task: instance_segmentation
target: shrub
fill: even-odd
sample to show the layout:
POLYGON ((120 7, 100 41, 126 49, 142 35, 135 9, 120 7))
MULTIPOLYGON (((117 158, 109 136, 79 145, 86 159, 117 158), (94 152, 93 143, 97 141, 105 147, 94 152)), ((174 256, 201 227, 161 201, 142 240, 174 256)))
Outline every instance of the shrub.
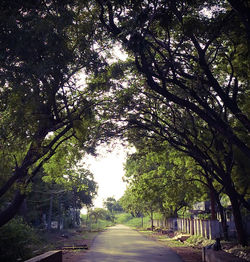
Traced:
POLYGON ((192 246, 206 246, 212 244, 214 244, 215 241, 213 240, 207 239, 201 236, 199 236, 193 235, 195 236, 190 236, 185 242, 192 246))
POLYGON ((0 261, 5 261, 12 262, 17 261, 18 258, 22 260, 30 258, 32 255, 31 249, 31 245, 38 241, 38 239, 35 234, 34 230, 20 218, 14 218, 5 225, 0 228, 0 261))

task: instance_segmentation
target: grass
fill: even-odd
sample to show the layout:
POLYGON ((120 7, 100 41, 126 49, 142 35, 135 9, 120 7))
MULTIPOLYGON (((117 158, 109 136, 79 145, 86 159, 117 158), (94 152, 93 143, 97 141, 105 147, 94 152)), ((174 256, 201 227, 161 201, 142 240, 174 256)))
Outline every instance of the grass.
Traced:
POLYGON ((115 223, 111 221, 103 220, 98 220, 97 223, 89 222, 88 221, 87 227, 89 231, 101 231, 108 227, 115 225, 115 223))
POLYGON ((170 238, 165 235, 160 235, 157 233, 153 231, 143 230, 138 230, 138 232, 139 232, 145 236, 151 238, 155 239, 166 245, 170 247, 182 247, 187 245, 181 242, 176 240, 177 239, 170 238))
POLYGON ((118 224, 123 224, 129 226, 133 228, 146 228, 150 226, 150 220, 149 216, 147 216, 143 217, 143 226, 142 223, 142 218, 140 217, 134 217, 130 214, 126 213, 119 213, 121 214, 116 214, 115 218, 115 222, 118 224))
POLYGON ((166 235, 161 235, 154 231, 142 230, 138 230, 139 232, 148 237, 153 238, 170 247, 186 247, 184 246, 199 247, 206 246, 214 243, 215 242, 214 240, 210 240, 199 236, 190 236, 186 241, 182 242, 177 239, 180 239, 182 235, 183 236, 185 235, 181 234, 174 236, 176 237, 171 238, 166 235))

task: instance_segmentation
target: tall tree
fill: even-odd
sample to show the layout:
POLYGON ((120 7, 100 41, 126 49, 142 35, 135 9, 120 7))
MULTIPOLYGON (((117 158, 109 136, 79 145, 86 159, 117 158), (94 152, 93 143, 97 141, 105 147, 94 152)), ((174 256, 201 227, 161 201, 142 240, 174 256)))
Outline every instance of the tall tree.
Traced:
POLYGON ((26 196, 28 188, 33 178, 44 164, 53 156, 64 142, 70 139, 78 149, 92 151, 99 125, 95 118, 93 111, 95 102, 91 101, 92 93, 85 91, 83 87, 79 88, 80 82, 76 74, 80 72, 87 74, 101 70, 103 63, 98 53, 98 47, 94 46, 96 42, 95 37, 99 34, 93 22, 88 19, 88 1, 0 1, 0 24, 2 29, 0 33, 1 52, 0 63, 0 105, 1 115, 0 119, 1 171, 1 180, 0 197, 8 196, 8 201, 3 201, 4 207, 0 214, 0 226, 6 223, 15 215, 26 196))
POLYGON ((116 40, 121 42, 123 46, 134 59, 135 66, 141 76, 134 100, 133 104, 129 103, 136 86, 129 86, 131 91, 122 92, 128 94, 126 104, 130 127, 136 127, 142 130, 136 137, 145 136, 160 140, 167 140, 172 146, 194 158, 209 176, 221 183, 230 197, 234 212, 235 221, 240 243, 246 246, 246 239, 239 210, 239 200, 246 208, 250 207, 245 200, 246 194, 236 187, 236 180, 234 176, 235 165, 239 165, 235 157, 237 149, 249 160, 250 156, 248 134, 250 129, 249 114, 247 107, 249 85, 248 76, 249 71, 248 38, 246 30, 242 25, 239 15, 228 2, 206 1, 195 2, 171 1, 97 1, 100 9, 100 19, 104 27, 116 40), (139 103, 148 99, 148 103, 139 103))
POLYGON ((235 126, 240 124, 240 133, 247 134, 250 130, 250 123, 248 114, 241 102, 249 97, 246 91, 249 87, 249 83, 246 77, 249 71, 249 62, 247 38, 246 32, 242 28, 238 15, 227 2, 209 1, 192 2, 184 1, 98 1, 100 8, 100 19, 104 27, 116 40, 121 42, 126 50, 134 57, 137 69, 144 77, 149 87, 163 97, 185 109, 189 110, 198 116, 210 126, 217 130, 224 137, 231 140, 249 159, 250 155, 249 144, 244 140, 235 126), (223 105, 224 110, 229 110, 234 117, 234 121, 230 122, 225 121, 219 112, 212 107, 215 105, 223 105), (238 57, 243 57, 240 63, 246 65, 243 70, 239 65, 238 57), (244 52, 245 57, 241 56, 244 52))

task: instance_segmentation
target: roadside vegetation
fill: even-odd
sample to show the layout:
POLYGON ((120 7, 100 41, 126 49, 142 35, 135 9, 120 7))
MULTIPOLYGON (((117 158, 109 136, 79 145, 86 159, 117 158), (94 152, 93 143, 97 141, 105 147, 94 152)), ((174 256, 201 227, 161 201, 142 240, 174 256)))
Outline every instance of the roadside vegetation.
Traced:
POLYGON ((50 250, 54 250, 62 247, 65 245, 72 245, 76 243, 85 243, 89 246, 96 235, 106 228, 116 224, 108 218, 103 217, 96 220, 88 220, 86 215, 81 215, 81 225, 76 227, 68 227, 60 230, 54 229, 49 230, 36 228, 30 225, 20 217, 15 218, 5 225, 0 228, 0 261, 6 261, 10 262, 23 261, 35 256, 41 254, 50 250))
POLYGON ((133 228, 147 228, 150 224, 150 218, 149 216, 141 217, 135 217, 130 214, 126 213, 119 213, 121 214, 116 214, 115 218, 115 222, 118 224, 123 224, 129 226, 133 228))
POLYGON ((34 229, 26 223, 20 218, 15 218, 8 223, 2 227, 0 229, 0 261, 5 261, 14 262, 21 258, 26 260, 32 256, 32 249, 35 249, 37 245, 41 244, 42 241, 34 229))
POLYGON ((91 210, 93 211, 86 215, 81 215, 83 226, 86 230, 87 231, 93 232, 97 232, 101 231, 110 226, 116 225, 115 224, 113 220, 105 209, 99 209, 99 208, 96 210, 91 210), (95 216, 93 219, 93 215, 95 211, 95 216), (97 217, 97 213, 99 212, 98 216, 97 217))

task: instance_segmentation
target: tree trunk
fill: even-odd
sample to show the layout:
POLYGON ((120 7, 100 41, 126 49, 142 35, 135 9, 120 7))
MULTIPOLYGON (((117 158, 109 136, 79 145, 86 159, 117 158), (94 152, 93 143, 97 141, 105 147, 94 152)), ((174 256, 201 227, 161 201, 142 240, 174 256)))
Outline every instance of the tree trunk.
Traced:
POLYGON ((216 219, 215 204, 215 197, 214 192, 210 187, 210 196, 211 210, 211 218, 212 220, 216 220, 217 218, 216 219))
POLYGON ((151 228, 152 232, 154 228, 153 215, 153 210, 151 210, 151 228))
POLYGON ((23 217, 24 221, 28 222, 27 211, 27 202, 25 198, 19 209, 19 214, 23 217))
POLYGON ((14 199, 10 205, 2 212, 0 214, 0 227, 7 223, 10 220, 15 216, 21 206, 23 202, 26 197, 26 195, 25 194, 21 194, 18 190, 14 198, 14 199))
POLYGON ((50 230, 51 230, 51 225, 52 217, 53 203, 53 196, 51 193, 50 200, 49 209, 48 218, 48 222, 47 229, 50 230))
POLYGON ((76 196, 76 189, 74 186, 73 193, 73 227, 77 227, 78 226, 77 219, 77 211, 76 196))
POLYGON ((216 203, 217 203, 221 219, 221 222, 223 231, 224 239, 227 240, 228 240, 228 227, 226 219, 224 207, 222 206, 220 201, 219 196, 218 194, 215 194, 216 203))
POLYGON ((226 188, 226 191, 229 197, 231 202, 233 215, 234 217, 234 221, 237 233, 238 239, 239 244, 243 246, 247 246, 248 245, 247 238, 243 225, 242 217, 239 204, 238 205, 238 200, 237 195, 232 188, 226 188))
POLYGON ((61 229, 62 221, 62 217, 61 202, 61 198, 59 195, 58 202, 58 213, 59 211, 58 218, 58 231, 62 230, 61 229))

